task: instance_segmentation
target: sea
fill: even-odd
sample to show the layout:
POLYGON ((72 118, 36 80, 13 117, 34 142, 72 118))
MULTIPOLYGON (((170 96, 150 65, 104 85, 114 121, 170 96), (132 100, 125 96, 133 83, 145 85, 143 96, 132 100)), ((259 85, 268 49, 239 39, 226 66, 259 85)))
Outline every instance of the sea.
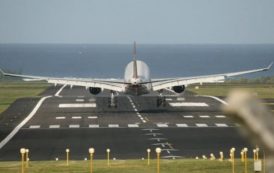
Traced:
MULTIPOLYGON (((132 54, 133 44, 0 44, 0 67, 9 72, 32 75, 59 77, 72 77, 95 78, 123 78, 125 66, 132 60, 132 54)), ((177 77, 184 77, 232 72, 257 68, 265 67, 269 64, 274 61, 274 44, 259 44, 261 45, 251 44, 246 45, 238 44, 200 44, 196 45, 182 44, 175 45, 171 44, 137 44, 137 59, 144 61, 149 65, 152 78, 177 77)), ((266 72, 242 76, 248 78, 254 78, 264 76, 274 76, 274 68, 273 68, 266 72)))

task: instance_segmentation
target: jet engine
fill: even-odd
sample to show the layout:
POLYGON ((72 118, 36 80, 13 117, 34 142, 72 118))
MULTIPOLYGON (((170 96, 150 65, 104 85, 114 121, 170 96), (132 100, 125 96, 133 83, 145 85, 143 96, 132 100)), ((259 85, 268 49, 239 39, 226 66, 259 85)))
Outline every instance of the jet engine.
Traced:
POLYGON ((177 93, 181 93, 185 91, 185 86, 184 85, 182 86, 176 86, 172 87, 172 90, 177 93))
POLYGON ((95 87, 91 87, 90 86, 89 91, 91 94, 95 95, 99 94, 102 90, 101 88, 95 87))

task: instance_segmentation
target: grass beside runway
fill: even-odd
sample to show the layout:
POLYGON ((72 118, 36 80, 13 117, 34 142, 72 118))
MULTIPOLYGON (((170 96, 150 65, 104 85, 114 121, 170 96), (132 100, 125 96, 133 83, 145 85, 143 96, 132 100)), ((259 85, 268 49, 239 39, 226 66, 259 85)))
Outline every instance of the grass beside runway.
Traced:
POLYGON ((199 89, 195 89, 195 86, 189 86, 187 89, 200 95, 223 96, 222 97, 228 96, 227 95, 231 90, 236 89, 243 89, 257 94, 259 98, 274 98, 274 84, 237 84, 225 83, 223 84, 206 84, 199 86, 199 89))
POLYGON ((0 113, 7 109, 10 105, 12 103, 16 100, 20 98, 29 97, 36 97, 42 92, 49 86, 49 84, 40 82, 33 82, 13 81, 8 81, 10 82, 4 81, 0 81, 0 113))
MULTIPOLYGON (((160 165, 160 173, 176 173, 180 172, 201 173, 231 173, 231 162, 227 161, 227 160, 222 162, 217 160, 213 161, 209 160, 179 159, 181 160, 161 160, 160 165)), ((93 166, 93 171, 96 173, 141 173, 156 173, 156 160, 152 160, 149 167, 146 160, 119 160, 111 161, 110 167, 107 166, 106 160, 95 160, 93 166)), ((68 173, 66 172, 75 173, 89 173, 89 161, 70 161, 69 166, 67 166, 65 161, 35 161, 29 163, 29 168, 26 169, 28 173, 68 173)), ((20 162, 0 162, 0 172, 7 173, 20 172, 21 167, 20 162)), ((236 160, 235 169, 236 172, 244 172, 244 163, 239 160, 236 160)), ((248 172, 253 172, 253 161, 249 159, 248 164, 248 172)))

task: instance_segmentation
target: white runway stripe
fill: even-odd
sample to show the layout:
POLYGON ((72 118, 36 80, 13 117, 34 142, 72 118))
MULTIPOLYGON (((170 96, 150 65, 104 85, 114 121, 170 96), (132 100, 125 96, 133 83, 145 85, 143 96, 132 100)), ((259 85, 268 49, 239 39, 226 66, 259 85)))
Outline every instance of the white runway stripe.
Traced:
POLYGON ((184 101, 186 99, 182 97, 178 97, 177 100, 180 101, 184 101))
POLYGON ((175 103, 170 103, 169 102, 170 106, 177 107, 208 107, 208 104, 204 103, 192 102, 173 102, 175 103))
POLYGON ((198 117, 202 118, 210 118, 210 116, 206 115, 202 115, 198 117))
POLYGON ((120 126, 117 124, 109 124, 108 127, 113 128, 118 128, 120 126))
POLYGON ((182 117, 186 118, 194 118, 194 116, 190 115, 187 115, 182 117))
POLYGON ((186 124, 176 124, 177 127, 188 127, 188 125, 186 124))
POLYGON ((63 116, 61 117, 56 117, 56 119, 65 119, 67 118, 63 116))
POLYGON ((71 103, 69 104, 59 104, 59 108, 87 108, 96 107, 96 104, 94 103, 71 103))
POLYGON ((84 99, 76 99, 76 102, 84 102, 84 99))
POLYGON ((88 116, 88 119, 97 119, 99 117, 95 116, 88 116))
POLYGON ((79 128, 81 126, 78 124, 73 124, 69 125, 69 128, 79 128))
POLYGON ((131 128, 138 128, 140 126, 137 124, 128 124, 128 127, 131 128))
POLYGON ((31 129, 35 129, 40 128, 40 125, 30 125, 29 128, 31 129))
POLYGON ((228 127, 228 125, 223 123, 216 123, 215 125, 218 127, 228 127))
POLYGON ((174 99, 170 98, 166 98, 167 101, 172 101, 174 99))
POLYGON ((60 128, 60 125, 49 125, 49 128, 60 128))
POLYGON ((196 123, 196 126, 199 127, 208 127, 208 125, 203 123, 196 123))
POLYGON ((219 118, 226 118, 226 116, 224 115, 217 115, 214 117, 219 118))
POLYGON ((73 116, 72 119, 82 119, 82 117, 80 116, 73 116))
POLYGON ((155 125, 157 125, 157 127, 168 127, 168 124, 163 123, 159 123, 155 125))
POLYGON ((99 128, 99 125, 97 124, 89 124, 89 128, 99 128))

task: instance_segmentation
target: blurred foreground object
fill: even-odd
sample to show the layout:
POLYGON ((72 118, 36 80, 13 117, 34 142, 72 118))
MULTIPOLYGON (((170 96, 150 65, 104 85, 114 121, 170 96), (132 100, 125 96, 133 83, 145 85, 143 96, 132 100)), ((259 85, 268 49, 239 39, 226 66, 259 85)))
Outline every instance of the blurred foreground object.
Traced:
POLYGON ((224 111, 238 122, 242 124, 245 129, 248 136, 252 141, 258 143, 263 146, 266 154, 266 168, 267 172, 272 172, 274 169, 274 117, 268 109, 264 106, 260 100, 259 100, 253 95, 246 91, 242 90, 236 90, 231 92, 228 96, 227 101, 228 105, 225 104, 224 111))

